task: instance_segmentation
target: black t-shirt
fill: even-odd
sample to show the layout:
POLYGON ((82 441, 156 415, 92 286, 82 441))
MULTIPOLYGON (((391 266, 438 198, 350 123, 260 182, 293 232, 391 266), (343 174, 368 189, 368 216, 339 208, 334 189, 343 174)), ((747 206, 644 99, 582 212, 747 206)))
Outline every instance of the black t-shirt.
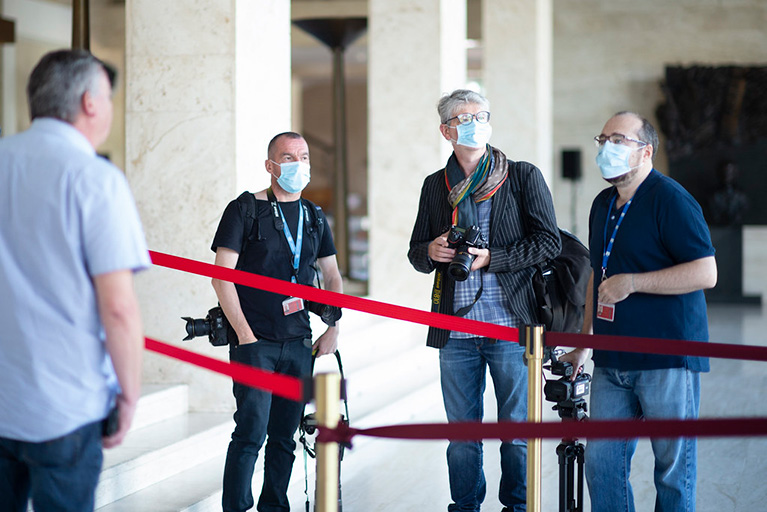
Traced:
MULTIPOLYGON (((235 284, 243 312, 256 337, 283 342, 312 337, 307 311, 303 310, 287 316, 283 315, 282 302, 289 296, 235 284)), ((256 199, 257 217, 253 224, 250 240, 245 250, 245 261, 238 266, 245 271, 283 280, 290 281, 293 274, 293 256, 283 231, 275 229, 275 221, 269 201, 256 199)), ((305 201, 303 238, 297 283, 312 286, 316 276, 316 259, 334 255, 336 251, 327 221, 321 210, 305 201), (319 240, 319 222, 324 223, 322 240, 319 240)), ((232 200, 224 211, 211 247, 214 252, 221 246, 240 253, 243 239, 245 208, 236 200, 232 200)), ((301 201, 278 202, 284 216, 293 239, 297 243, 297 228, 301 201)))

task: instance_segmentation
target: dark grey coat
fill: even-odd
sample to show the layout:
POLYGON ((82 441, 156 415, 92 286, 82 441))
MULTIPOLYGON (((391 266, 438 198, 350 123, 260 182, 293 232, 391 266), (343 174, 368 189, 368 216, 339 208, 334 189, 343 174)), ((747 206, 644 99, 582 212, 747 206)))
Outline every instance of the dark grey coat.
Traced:
MULTIPOLYGON (((487 271, 497 273, 498 280, 508 299, 515 325, 536 324, 536 302, 531 281, 536 264, 544 262, 558 255, 562 248, 551 195, 539 169, 530 163, 507 161, 509 166, 509 177, 493 197, 490 226, 489 242, 491 258, 487 271), (526 220, 521 219, 524 212, 526 220)), ((454 281, 447 276, 447 264, 433 262, 428 256, 428 245, 436 238, 450 229, 452 210, 447 200, 448 192, 443 168, 427 177, 422 188, 418 213, 411 238, 408 256, 411 263, 418 272, 430 273, 436 269, 445 277, 443 299, 431 309, 439 313, 454 314, 453 301, 454 281)), ((447 342, 449 331, 430 327, 426 345, 439 348, 447 342)), ((435 284, 440 277, 435 274, 435 284)))

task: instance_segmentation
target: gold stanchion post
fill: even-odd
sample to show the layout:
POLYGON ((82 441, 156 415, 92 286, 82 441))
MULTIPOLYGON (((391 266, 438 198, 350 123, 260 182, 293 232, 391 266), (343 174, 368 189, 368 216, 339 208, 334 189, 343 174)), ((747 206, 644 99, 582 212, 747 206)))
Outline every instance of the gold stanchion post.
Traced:
MULTIPOLYGON (((317 512, 338 512, 339 472, 339 443, 332 442, 322 443, 318 442, 316 447, 317 479, 315 496, 317 512)), ((336 373, 317 374, 315 382, 316 417, 318 425, 322 427, 336 428, 340 420, 340 394, 341 376, 336 373)))
MULTIPOLYGON (((526 325, 524 329, 524 335, 528 373, 528 423, 540 423, 542 419, 542 381, 543 347, 543 325, 526 325)), ((527 512, 540 512, 541 508, 541 452, 542 440, 538 438, 527 440, 527 512)))

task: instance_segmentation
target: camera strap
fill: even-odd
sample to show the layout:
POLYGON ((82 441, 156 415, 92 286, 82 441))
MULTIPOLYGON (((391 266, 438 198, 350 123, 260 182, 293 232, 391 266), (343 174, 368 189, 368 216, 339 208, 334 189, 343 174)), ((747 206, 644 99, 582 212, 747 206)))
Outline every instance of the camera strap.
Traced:
POLYGON ((455 312, 455 316, 463 317, 468 314, 481 297, 483 290, 483 281, 484 269, 480 269, 480 286, 478 290, 472 303, 459 309, 455 312))
MULTIPOLYGON (((310 508, 309 497, 308 470, 308 457, 316 458, 316 450, 310 446, 307 440, 306 416, 306 402, 304 402, 301 414, 301 419, 299 425, 299 441, 304 448, 304 464, 306 507, 307 512, 310 508)), ((336 358, 341 378, 341 397, 343 401, 345 410, 345 415, 340 419, 348 425, 349 423, 349 414, 346 387, 346 382, 340 353, 337 349, 334 354, 336 358)), ((340 464, 343 460, 344 450, 346 446, 351 447, 351 445, 339 444, 339 504, 341 499, 340 490, 340 464)), ((317 358, 316 354, 312 354, 312 358, 310 376, 313 376, 315 363, 317 358)))

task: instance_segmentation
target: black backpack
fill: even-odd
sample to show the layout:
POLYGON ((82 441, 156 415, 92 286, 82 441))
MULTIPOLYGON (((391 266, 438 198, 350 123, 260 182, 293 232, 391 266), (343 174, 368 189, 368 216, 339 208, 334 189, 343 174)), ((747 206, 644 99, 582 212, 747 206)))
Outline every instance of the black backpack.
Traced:
MULTIPOLYGON (((537 304, 537 318, 539 323, 545 326, 546 331, 559 332, 580 333, 583 324, 588 283, 591 273, 590 253, 583 243, 573 234, 560 228, 561 250, 560 254, 547 262, 538 265, 532 279, 532 284, 537 304)), ((519 205, 522 217, 523 225, 527 226, 525 215, 520 198, 519 162, 509 162, 509 172, 512 176, 512 191, 519 205)))
POLYGON ((538 307, 538 319, 547 331, 558 332, 580 333, 584 319, 586 294, 591 271, 589 252, 576 236, 559 228, 562 249, 560 254, 544 264, 539 265, 533 277, 533 287, 538 307))

